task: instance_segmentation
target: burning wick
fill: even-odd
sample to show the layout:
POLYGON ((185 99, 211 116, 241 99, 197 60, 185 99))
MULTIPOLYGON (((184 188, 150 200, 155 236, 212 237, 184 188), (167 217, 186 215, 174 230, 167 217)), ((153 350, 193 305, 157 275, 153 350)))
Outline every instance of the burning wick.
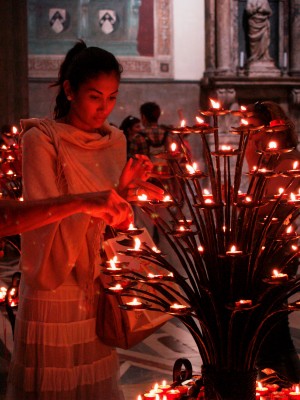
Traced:
POLYGON ((248 308, 252 306, 252 300, 248 300, 248 299, 246 300, 242 299, 240 300, 235 302, 235 306, 238 308, 248 308))
POLYGON ((114 286, 109 287, 109 290, 117 292, 119 292, 123 290, 123 288, 121 284, 117 284, 114 286))
POLYGON ((126 305, 135 307, 137 306, 141 306, 142 304, 141 302, 136 299, 138 298, 134 298, 131 302, 127 302, 126 305))
POLYGON ((249 124, 247 120, 242 118, 241 121, 241 125, 248 126, 246 125, 250 125, 249 124))
POLYGON ((236 246, 234 245, 232 245, 229 251, 226 252, 227 255, 241 255, 242 253, 242 251, 237 250, 236 246))
POLYGON ((288 276, 287 274, 278 272, 278 271, 279 270, 275 269, 274 268, 273 273, 271 277, 272 281, 280 282, 282 281, 286 281, 288 280, 288 276))
POLYGON ((220 103, 215 101, 212 99, 210 99, 211 105, 213 109, 220 109, 220 103))
POLYGON ((278 147, 277 142, 273 141, 271 141, 268 143, 267 150, 272 151, 273 149, 273 151, 278 149, 278 147))

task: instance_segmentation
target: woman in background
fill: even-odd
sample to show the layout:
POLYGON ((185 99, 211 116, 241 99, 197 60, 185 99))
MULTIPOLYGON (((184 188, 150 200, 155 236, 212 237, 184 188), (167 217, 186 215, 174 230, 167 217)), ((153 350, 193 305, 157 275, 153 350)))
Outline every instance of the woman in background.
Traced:
MULTIPOLYGON (((248 115, 247 121, 254 126, 260 126, 264 125, 268 127, 269 132, 262 130, 254 132, 250 135, 248 144, 246 150, 246 159, 248 164, 249 170, 258 165, 258 161, 260 156, 259 152, 267 148, 270 141, 276 141, 279 149, 290 149, 291 151, 281 153, 276 160, 264 156, 264 164, 260 164, 259 168, 265 167, 279 172, 293 169, 293 166, 296 161, 300 163, 300 153, 297 149, 298 140, 294 125, 289 119, 281 107, 277 104, 271 101, 266 101, 262 102, 258 102, 247 107, 248 115), (276 129, 279 127, 283 129, 276 129)), ((269 368, 275 371, 287 379, 292 383, 299 383, 300 379, 300 363, 299 358, 290 334, 288 315, 285 315, 275 327, 270 332, 263 343, 260 350, 257 365, 259 371, 269 368)), ((290 178, 279 176, 267 180, 267 184, 265 190, 265 196, 270 197, 279 193, 279 188, 285 188, 290 181, 290 178)), ((300 180, 298 177, 289 188, 285 190, 286 195, 297 190, 297 193, 300 186, 300 180)), ((296 260, 289 271, 285 271, 291 276, 296 275, 299 262, 300 261, 296 260)), ((260 210, 264 216, 268 214, 267 205, 260 210)), ((288 246, 282 247, 282 251, 290 253, 290 241, 288 246)), ((268 261, 271 269, 276 261, 270 258, 268 261)), ((280 209, 275 216, 280 217, 280 209)), ((274 257, 278 256, 277 252, 274 257)))
MULTIPOLYGON (((118 386, 118 359, 115 349, 103 344, 95 334, 96 311, 99 289, 99 280, 100 249, 107 220, 78 213, 22 235, 21 269, 22 273, 20 301, 16 322, 15 343, 11 364, 7 397, 11 399, 81 399, 101 399, 118 400, 123 398, 118 386)), ((134 160, 130 159, 126 165, 126 140, 122 132, 108 123, 107 119, 116 103, 122 69, 115 57, 110 53, 100 48, 86 46, 81 40, 67 54, 61 66, 56 84, 59 88, 54 113, 56 119, 34 119, 22 121, 23 133, 23 176, 25 200, 38 200, 61 195, 114 190, 126 200, 136 199, 137 191, 141 187, 148 196, 161 199, 164 191, 145 181, 152 166, 147 157, 141 156, 134 160)))

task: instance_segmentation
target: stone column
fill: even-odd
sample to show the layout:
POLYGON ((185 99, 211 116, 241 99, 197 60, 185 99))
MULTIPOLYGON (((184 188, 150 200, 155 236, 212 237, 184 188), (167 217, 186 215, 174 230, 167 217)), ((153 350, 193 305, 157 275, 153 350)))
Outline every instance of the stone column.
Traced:
POLYGON ((300 0, 291 0, 290 19, 290 66, 289 71, 292 76, 300 76, 300 0))
POLYGON ((28 117, 28 76, 27 53, 27 0, 0 0, 0 12, 1 18, 0 41, 1 45, 0 58, 0 80, 1 84, 0 105, 0 127, 5 124, 13 124, 18 125, 20 118, 28 117))
POLYGON ((231 2, 227 0, 218 0, 216 3, 216 37, 217 59, 217 71, 216 71, 218 75, 228 75, 231 71, 231 58, 232 60, 231 51, 232 47, 231 28, 231 2))

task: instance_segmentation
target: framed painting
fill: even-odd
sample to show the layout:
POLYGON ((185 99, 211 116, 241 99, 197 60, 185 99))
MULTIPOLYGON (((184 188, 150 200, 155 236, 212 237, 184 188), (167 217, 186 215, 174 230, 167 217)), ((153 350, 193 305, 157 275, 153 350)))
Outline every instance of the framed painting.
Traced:
POLYGON ((57 0, 28 0, 28 43, 29 65, 29 78, 51 78, 56 77, 59 66, 66 53, 78 39, 82 39, 90 46, 102 47, 111 52, 119 59, 124 69, 123 77, 135 79, 168 79, 173 78, 172 13, 172 0, 61 0, 57 3, 57 0))

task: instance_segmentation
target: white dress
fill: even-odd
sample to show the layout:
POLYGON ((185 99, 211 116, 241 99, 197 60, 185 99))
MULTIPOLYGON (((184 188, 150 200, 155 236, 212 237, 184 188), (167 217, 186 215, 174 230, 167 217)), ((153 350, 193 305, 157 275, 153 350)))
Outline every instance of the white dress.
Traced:
MULTIPOLYGON (((119 400, 123 398, 118 386, 118 374, 119 368, 116 350, 100 342, 95 333, 95 319, 98 294, 97 275, 99 275, 99 253, 101 234, 104 228, 103 221, 79 214, 24 234, 22 238, 22 244, 20 305, 17 315, 14 344, 14 350, 10 367, 7 399, 76 400, 119 400)), ((110 135, 103 136, 79 131, 67 125, 47 120, 30 120, 25 123, 25 127, 33 128, 24 134, 23 145, 23 158, 24 195, 26 199, 53 197, 63 193, 91 192, 111 188, 117 183, 126 157, 125 139, 119 130, 112 128, 110 135)))

